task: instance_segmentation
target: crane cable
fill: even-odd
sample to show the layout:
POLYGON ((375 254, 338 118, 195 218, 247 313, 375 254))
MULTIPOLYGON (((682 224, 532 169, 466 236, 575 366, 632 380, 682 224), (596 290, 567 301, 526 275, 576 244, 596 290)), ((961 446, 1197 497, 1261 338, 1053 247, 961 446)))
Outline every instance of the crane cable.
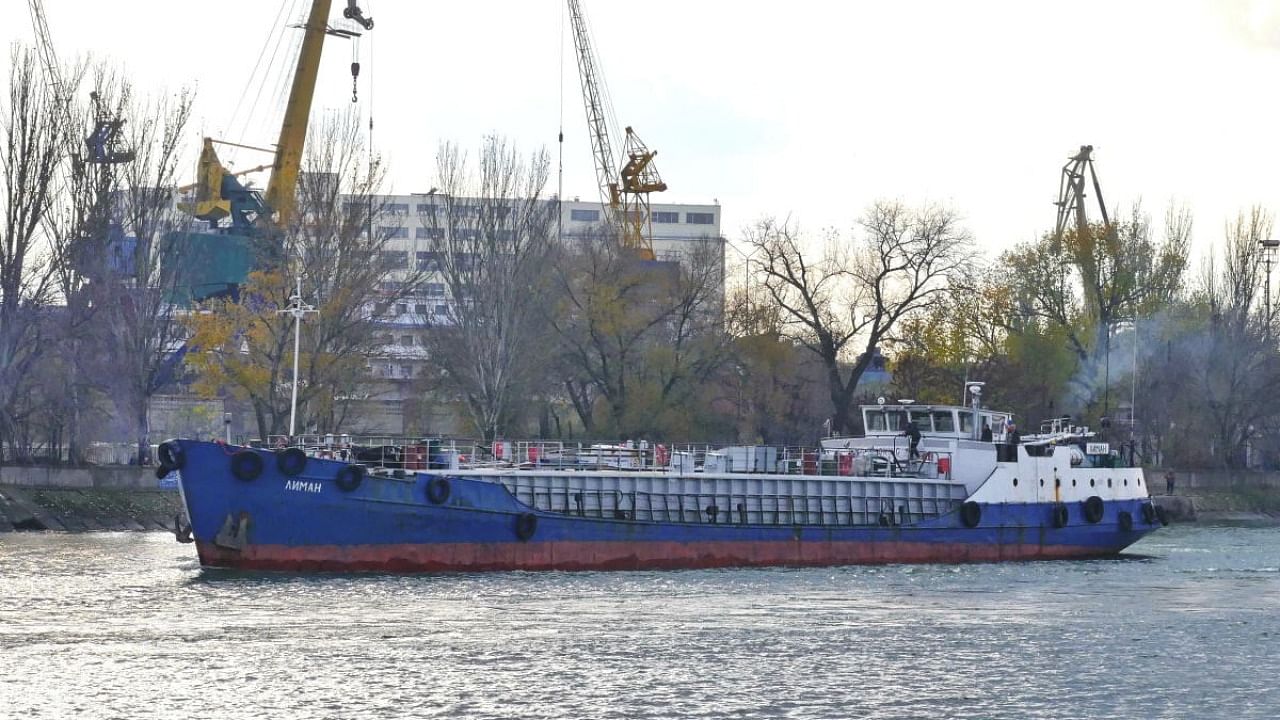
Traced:
POLYGON ((557 211, 557 241, 563 241, 563 210, 564 160, 563 154, 564 148, 564 68, 565 42, 565 3, 560 3, 559 71, 559 121, 558 144, 558 183, 556 199, 557 211))

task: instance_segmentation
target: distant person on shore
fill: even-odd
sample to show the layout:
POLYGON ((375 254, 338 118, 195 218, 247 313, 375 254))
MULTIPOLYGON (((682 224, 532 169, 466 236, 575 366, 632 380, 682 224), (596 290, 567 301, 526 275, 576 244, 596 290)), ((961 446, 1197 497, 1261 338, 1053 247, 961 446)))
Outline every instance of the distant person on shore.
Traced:
POLYGON ((989 425, 984 421, 981 432, 981 441, 986 442, 991 442, 993 437, 992 431, 989 425))
POLYGON ((1174 495, 1176 477, 1174 472, 1171 470, 1165 473, 1166 489, 1166 495, 1174 495))
POLYGON ((921 434, 917 426, 914 421, 909 421, 907 424, 903 434, 909 438, 909 455, 910 459, 914 459, 918 458, 918 447, 920 440, 921 434))

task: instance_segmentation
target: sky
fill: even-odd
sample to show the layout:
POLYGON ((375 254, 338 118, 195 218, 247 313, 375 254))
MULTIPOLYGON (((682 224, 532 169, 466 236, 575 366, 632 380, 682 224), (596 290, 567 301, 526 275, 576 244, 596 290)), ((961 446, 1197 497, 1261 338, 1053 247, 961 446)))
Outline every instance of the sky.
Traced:
MULTIPOLYGON (((1280 108, 1280 3, 1251 0, 1026 2, 893 0, 877 2, 650 0, 643 4, 581 0, 618 120, 658 150, 657 166, 670 188, 660 201, 722 205, 722 232, 732 241, 761 217, 788 218, 811 236, 833 228, 849 234, 862 210, 878 199, 947 204, 959 214, 982 248, 992 253, 1052 230, 1061 167, 1080 146, 1089 143, 1109 209, 1140 202, 1158 221, 1170 203, 1185 203, 1195 215, 1194 252, 1200 256, 1221 239, 1226 218, 1254 204, 1279 210, 1280 108)), ((529 152, 545 147, 563 167, 564 197, 598 197, 567 15, 560 0, 361 0, 376 27, 359 42, 360 102, 351 104, 351 41, 328 41, 313 112, 356 112, 374 117, 373 145, 390 163, 390 191, 424 192, 433 186, 435 152, 444 140, 475 148, 486 134, 501 134, 529 152)), ((254 70, 282 35, 292 42, 301 31, 278 31, 277 16, 298 23, 305 13, 304 0, 223 0, 215 5, 164 0, 130 0, 127 4, 71 0, 43 0, 54 47, 61 58, 92 56, 124 70, 144 93, 196 88, 195 140, 206 134, 262 146, 275 142, 283 93, 254 70)), ((14 7, 0 34, 8 42, 31 43, 34 33, 14 7)), ((287 43, 281 43, 273 67, 283 67, 287 43)), ((241 168, 263 162, 246 153, 241 168)))

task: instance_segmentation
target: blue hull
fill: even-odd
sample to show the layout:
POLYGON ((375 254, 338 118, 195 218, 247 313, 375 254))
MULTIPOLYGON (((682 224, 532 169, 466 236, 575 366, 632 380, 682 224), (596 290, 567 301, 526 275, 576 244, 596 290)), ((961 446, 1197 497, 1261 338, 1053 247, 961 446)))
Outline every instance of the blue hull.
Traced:
POLYGON ((1088 522, 1080 502, 1069 505, 1066 525, 1054 527, 1054 503, 996 503, 980 505, 980 521, 968 528, 959 511, 905 524, 875 525, 718 522, 684 522, 601 518, 535 509, 518 501, 499 481, 425 471, 402 478, 366 475, 348 490, 338 480, 347 463, 310 457, 298 475, 282 474, 273 452, 253 451, 262 459, 257 476, 244 481, 230 471, 233 448, 216 443, 181 441, 181 488, 203 566, 279 570, 435 571, 682 568, 739 566, 988 561, 1113 556, 1159 526, 1143 499, 1108 501, 1098 522, 1088 522))

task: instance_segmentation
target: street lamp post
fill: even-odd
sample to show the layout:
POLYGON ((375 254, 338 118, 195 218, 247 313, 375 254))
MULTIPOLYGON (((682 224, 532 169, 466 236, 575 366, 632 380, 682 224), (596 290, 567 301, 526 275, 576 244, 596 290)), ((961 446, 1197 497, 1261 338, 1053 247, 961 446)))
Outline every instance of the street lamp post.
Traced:
POLYGON ((1271 269, 1274 262, 1276 250, 1280 247, 1280 239, 1264 239, 1259 242, 1262 248, 1265 271, 1265 296, 1264 300, 1265 308, 1265 336, 1269 342, 1272 322, 1271 299, 1272 295, 1271 288, 1271 269))
POLYGON ((731 249, 743 259, 744 263, 744 291, 746 303, 750 308, 750 273, 749 268, 751 258, 763 248, 759 245, 755 246, 749 253, 744 253, 735 246, 725 241, 725 246, 731 249))
POLYGON ((287 314, 293 316, 295 323, 295 342, 293 364, 292 394, 289 433, 291 439, 295 436, 296 424, 296 414, 298 387, 301 322, 307 314, 319 312, 314 306, 304 303, 301 291, 301 272, 296 280, 296 291, 290 298, 290 303, 285 309, 277 311, 277 314, 287 314))

